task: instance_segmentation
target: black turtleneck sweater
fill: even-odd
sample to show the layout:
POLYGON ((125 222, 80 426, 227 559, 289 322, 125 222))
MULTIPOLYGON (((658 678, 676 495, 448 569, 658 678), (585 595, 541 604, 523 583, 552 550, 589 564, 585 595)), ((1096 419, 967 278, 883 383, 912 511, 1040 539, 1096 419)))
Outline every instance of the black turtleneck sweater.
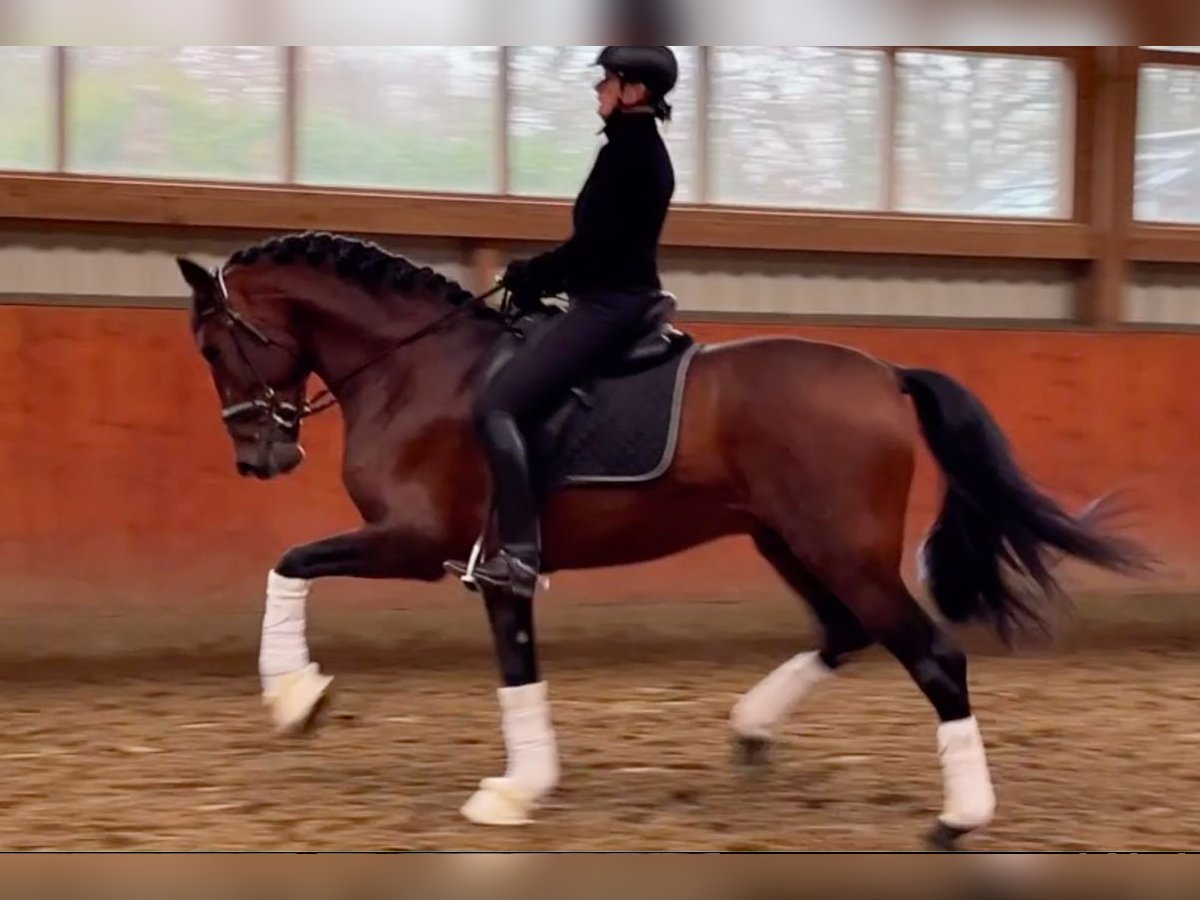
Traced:
POLYGON ((529 277, 548 294, 564 292, 585 299, 589 294, 661 289, 657 260, 659 239, 675 187, 674 169, 653 113, 614 113, 603 130, 608 140, 598 153, 592 170, 574 205, 574 234, 562 245, 529 261, 529 277))

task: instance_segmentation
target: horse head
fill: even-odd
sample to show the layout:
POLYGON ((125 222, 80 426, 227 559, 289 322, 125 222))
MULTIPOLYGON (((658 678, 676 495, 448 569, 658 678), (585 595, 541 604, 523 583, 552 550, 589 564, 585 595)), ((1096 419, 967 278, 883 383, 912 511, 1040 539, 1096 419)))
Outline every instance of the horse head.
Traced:
POLYGON ((222 406, 222 418, 234 445, 237 471, 244 476, 268 479, 292 472, 305 457, 299 440, 302 420, 336 402, 355 389, 388 389, 378 371, 404 348, 448 327, 465 313, 479 311, 470 293, 454 282, 367 242, 323 233, 305 233, 278 238, 237 251, 223 266, 211 271, 184 257, 176 261, 192 293, 192 330, 197 345, 207 363, 222 406), (306 402, 308 376, 316 373, 328 386, 327 401, 306 402))

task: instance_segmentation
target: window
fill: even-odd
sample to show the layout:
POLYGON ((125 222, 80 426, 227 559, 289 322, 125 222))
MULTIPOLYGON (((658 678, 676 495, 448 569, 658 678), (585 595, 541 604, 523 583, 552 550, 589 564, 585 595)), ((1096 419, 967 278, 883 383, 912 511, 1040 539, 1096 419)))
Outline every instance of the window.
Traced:
MULTIPOLYGON (((512 48, 510 84, 510 133, 511 185, 514 193, 544 196, 574 196, 581 186, 602 139, 598 135, 602 124, 597 117, 593 89, 600 72, 592 66, 601 47, 524 46, 512 48)), ((663 133, 671 152, 677 179, 676 200, 688 200, 696 197, 697 92, 695 83, 698 54, 696 47, 673 47, 680 59, 680 84, 670 98, 674 107, 673 120, 663 126, 663 133)))
POLYGON ((47 47, 0 46, 0 169, 54 169, 53 132, 53 50, 47 47))
POLYGON ((1200 222, 1200 69, 1168 66, 1143 66, 1140 77, 1139 118, 1137 137, 1135 215, 1141 221, 1200 222))
POLYGON ((313 183, 474 192, 496 191, 499 181, 496 163, 499 52, 497 47, 457 46, 376 46, 304 47, 300 95, 298 167, 300 180, 313 183))
POLYGON ((903 51, 897 54, 896 207, 903 211, 952 214, 1051 217, 1067 215, 1071 202, 1069 180, 1071 146, 1067 66, 1059 60, 952 53, 903 51))
MULTIPOLYGON (((603 139, 595 108, 597 46, 325 46, 297 48, 295 80, 285 73, 286 48, 253 46, 99 47, 66 48, 66 167, 70 172, 276 183, 291 175, 304 184, 475 193, 507 189, 520 196, 571 197, 577 193, 603 139), (508 97, 501 94, 506 59, 508 97)), ((700 46, 675 47, 682 72, 673 98, 674 120, 662 126, 677 174, 676 200, 755 206, 982 216, 1065 217, 1072 206, 1073 94, 1070 58, 939 48, 707 47, 707 109, 699 108, 700 46)), ((1144 51, 1142 127, 1140 133, 1138 214, 1147 219, 1200 221, 1200 163, 1192 159, 1200 132, 1200 88, 1186 47, 1171 53, 1144 51)), ((55 49, 0 46, 0 168, 53 169, 55 161, 55 49)))
POLYGON ((193 46, 189 47, 82 47, 69 50, 68 123, 69 168, 75 171, 160 177, 195 177, 239 181, 276 180, 281 175, 283 159, 283 101, 282 49, 270 47, 245 46, 223 47, 193 46))
POLYGON ((739 204, 860 209, 879 208, 883 203, 884 96, 886 56, 880 52, 808 47, 717 47, 713 48, 711 129, 714 201, 739 204))

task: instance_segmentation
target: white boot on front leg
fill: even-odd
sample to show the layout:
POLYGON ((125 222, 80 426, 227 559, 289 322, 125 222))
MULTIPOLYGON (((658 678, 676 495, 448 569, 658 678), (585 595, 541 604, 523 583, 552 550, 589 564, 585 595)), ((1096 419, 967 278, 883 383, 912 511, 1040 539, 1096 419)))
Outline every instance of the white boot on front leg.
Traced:
POLYGON ((283 735, 298 734, 309 730, 328 701, 332 678, 321 674, 318 665, 310 661, 306 635, 306 603, 311 583, 305 580, 282 577, 273 571, 269 574, 259 658, 259 669, 262 682, 264 703, 267 707, 276 733, 283 735))
POLYGON ((974 716, 960 721, 943 723, 938 730, 938 744, 944 784, 944 808, 938 822, 951 832, 962 834, 985 827, 992 821, 995 808, 995 796, 980 730, 974 716))
POLYGON ((558 784, 559 766, 555 736, 551 721, 546 682, 511 688, 501 688, 498 692, 502 713, 502 725, 508 760, 506 773, 503 777, 483 779, 479 789, 461 809, 463 817, 478 825, 508 826, 529 824, 531 814, 542 800, 558 784))

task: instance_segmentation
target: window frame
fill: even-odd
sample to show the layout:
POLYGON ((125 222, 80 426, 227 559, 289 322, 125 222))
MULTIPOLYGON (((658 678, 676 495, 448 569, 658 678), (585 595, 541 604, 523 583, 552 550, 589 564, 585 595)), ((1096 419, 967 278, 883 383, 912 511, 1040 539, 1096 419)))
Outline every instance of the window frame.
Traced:
MULTIPOLYGON (((879 48, 893 54, 901 50, 1049 57, 1065 61, 1074 77, 1074 136, 1063 147, 1071 156, 1071 214, 1064 219, 916 214, 884 211, 854 213, 778 207, 741 207, 697 202, 676 204, 663 237, 664 247, 763 252, 1054 260, 1070 264, 1079 274, 1076 322, 1104 328, 1121 325, 1122 296, 1133 266, 1145 263, 1200 264, 1200 226, 1133 221, 1133 174, 1139 64, 1200 66, 1200 54, 1129 47, 903 47, 879 48)), ((164 228, 260 232, 312 228, 316 209, 321 227, 350 233, 458 240, 481 274, 517 242, 545 243, 560 240, 569 228, 570 200, 513 197, 501 182, 496 193, 478 195, 303 186, 287 183, 248 183, 68 175, 61 172, 68 136, 62 115, 68 57, 56 47, 57 171, 0 173, 0 221, 11 227, 65 228, 157 234, 164 228)), ((709 198, 712 175, 706 115, 697 122, 698 190, 709 198)), ((707 47, 700 48, 697 89, 698 108, 707 109, 712 75, 707 47)), ((501 102, 494 124, 496 151, 505 162, 508 109, 501 102)), ((295 79, 288 80, 285 129, 294 128, 295 79)), ((296 69, 302 48, 286 48, 289 71, 296 69)), ((502 99, 507 93, 504 65, 496 88, 502 99)))
MULTIPOLYGON (((901 101, 898 80, 898 54, 907 51, 1051 59, 1065 62, 1070 80, 1063 101, 1070 105, 1064 123, 1059 215, 1051 216, 1026 216, 998 213, 966 217, 1002 221, 1055 222, 1080 218, 1079 171, 1080 132, 1070 121, 1079 116, 1073 96, 1078 93, 1080 70, 1090 47, 1011 47, 906 46, 862 46, 839 48, 882 52, 886 57, 883 91, 881 206, 854 210, 853 214, 906 218, 936 217, 961 218, 961 214, 933 212, 910 213, 896 209, 897 190, 896 153, 897 110, 901 101)), ((838 209, 815 206, 771 206, 715 201, 712 129, 708 118, 713 94, 713 47, 698 46, 696 80, 697 124, 693 164, 696 170, 695 196, 690 205, 754 211, 825 215, 846 212, 838 209)), ((260 184, 298 186, 299 119, 302 114, 301 77, 304 47, 282 47, 282 155, 275 180, 246 182, 226 179, 133 177, 142 180, 221 185, 260 184)), ((511 76, 511 48, 500 47, 497 100, 492 136, 494 184, 486 196, 511 197, 512 193, 511 76)), ((55 46, 53 80, 54 118, 54 166, 45 173, 67 174, 66 163, 70 156, 71 136, 67 114, 71 62, 69 48, 55 46)), ((367 187, 363 190, 435 196, 473 196, 452 191, 417 191, 367 187)), ((1195 58, 1195 54, 1142 51, 1153 56, 1195 58)), ((342 188, 315 183, 307 186, 315 188, 342 188)))

